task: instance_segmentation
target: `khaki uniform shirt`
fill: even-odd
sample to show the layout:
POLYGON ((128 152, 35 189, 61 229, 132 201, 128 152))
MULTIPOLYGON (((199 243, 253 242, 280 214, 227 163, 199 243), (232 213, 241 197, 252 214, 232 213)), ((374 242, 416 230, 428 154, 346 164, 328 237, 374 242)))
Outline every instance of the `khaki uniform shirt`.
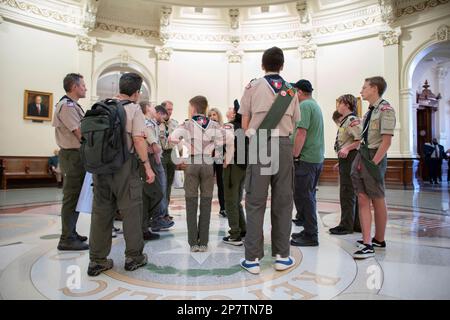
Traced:
POLYGON ((210 120, 206 128, 203 128, 202 126, 192 119, 187 119, 171 133, 171 140, 184 140, 184 145, 186 145, 189 151, 189 156, 197 156, 202 155, 208 157, 212 157, 213 150, 217 147, 226 144, 226 148, 227 154, 233 156, 234 152, 234 136, 230 130, 226 130, 220 126, 220 124, 214 121, 210 120))
POLYGON ((132 137, 138 136, 146 138, 147 128, 145 124, 145 118, 139 105, 134 103, 131 103, 124 106, 125 111, 127 120, 126 121, 127 142, 127 146, 131 153, 135 153, 134 152, 132 137))
MULTIPOLYGON (((252 81, 246 87, 242 98, 240 104, 239 114, 250 117, 249 129, 257 130, 271 107, 276 97, 275 93, 265 78, 261 78, 252 81)), ((283 117, 275 129, 279 129, 279 136, 283 137, 287 137, 294 133, 295 126, 296 122, 300 120, 300 110, 298 106, 299 104, 297 95, 295 94, 283 117)), ((274 135, 273 130, 271 135, 274 135)))
MULTIPOLYGON (((381 98, 375 102, 373 106, 375 107, 372 113, 368 127, 368 139, 367 143, 369 149, 377 149, 380 145, 382 141, 382 135, 388 134, 393 136, 396 123, 395 111, 386 100, 381 98)), ((364 121, 366 120, 367 114, 364 117, 364 121)))
POLYGON ((335 150, 338 153, 341 149, 350 145, 356 141, 358 141, 362 139, 361 135, 363 126, 361 120, 357 116, 353 115, 349 115, 344 119, 339 128, 337 134, 337 144, 335 150))
POLYGON ((174 119, 170 119, 164 123, 159 124, 159 134, 160 146, 161 144, 163 150, 169 150, 173 148, 173 144, 170 144, 168 138, 169 136, 179 125, 178 121, 174 119))
POLYGON ((55 137, 57 145, 62 149, 80 149, 80 142, 77 138, 73 133, 73 131, 81 127, 81 121, 84 116, 84 112, 80 105, 65 95, 56 105, 52 125, 55 129, 55 137))

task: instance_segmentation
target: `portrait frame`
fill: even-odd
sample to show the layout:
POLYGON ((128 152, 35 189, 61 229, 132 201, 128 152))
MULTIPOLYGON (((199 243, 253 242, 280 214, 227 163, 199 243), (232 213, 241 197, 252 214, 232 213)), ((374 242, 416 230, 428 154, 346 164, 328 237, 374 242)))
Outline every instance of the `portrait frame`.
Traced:
POLYGON ((53 112, 53 93, 31 90, 24 90, 24 104, 23 117, 25 120, 42 121, 51 121, 53 112), (41 97, 40 114, 36 114, 39 112, 35 107, 35 104, 37 96, 41 97))

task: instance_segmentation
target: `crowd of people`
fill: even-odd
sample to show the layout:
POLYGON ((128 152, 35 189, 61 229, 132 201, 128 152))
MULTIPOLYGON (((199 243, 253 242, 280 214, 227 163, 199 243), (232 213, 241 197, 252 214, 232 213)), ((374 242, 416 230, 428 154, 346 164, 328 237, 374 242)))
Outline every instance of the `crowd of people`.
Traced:
MULTIPOLYGON (((294 83, 285 80, 279 75, 284 65, 283 51, 276 46, 265 51, 262 57, 262 67, 266 76, 251 81, 245 88, 240 102, 236 99, 226 114, 226 124, 218 108, 210 108, 207 98, 202 95, 193 96, 188 102, 188 118, 180 124, 172 118, 173 104, 170 100, 157 105, 139 99, 143 78, 136 73, 125 73, 120 77, 119 93, 114 99, 125 115, 123 124, 124 138, 122 146, 127 153, 119 167, 110 172, 92 171, 93 196, 89 242, 86 236, 79 235, 76 230, 78 214, 76 207, 86 172, 86 145, 97 141, 82 124, 83 118, 97 115, 89 110, 86 114, 77 101, 87 95, 83 75, 73 73, 66 76, 63 83, 66 94, 56 105, 53 123, 56 141, 59 147, 59 166, 64 176, 61 216, 62 232, 58 246, 58 250, 89 250, 90 261, 87 274, 94 277, 113 267, 113 261, 109 257, 114 218, 118 211, 122 219, 125 244, 125 269, 131 271, 145 265, 149 258, 144 252, 145 241, 159 240, 159 232, 174 227, 175 222, 169 211, 172 184, 175 170, 184 170, 184 188, 186 208, 187 238, 191 252, 204 252, 208 250, 210 221, 214 184, 217 184, 220 216, 228 219, 229 226, 228 235, 222 238, 225 244, 245 247, 240 265, 251 274, 258 274, 264 254, 264 224, 268 194, 270 189, 271 252, 274 269, 281 272, 292 267, 297 263, 290 253, 291 246, 319 246, 316 200, 316 190, 324 159, 324 123, 321 107, 312 97, 313 87, 310 81, 302 79, 294 83), (301 232, 291 234, 293 224, 304 227, 301 232), (297 211, 293 220, 294 205, 297 211), (241 203, 245 196, 245 208, 241 203)), ((394 109, 382 97, 387 85, 382 76, 364 79, 360 96, 371 104, 363 120, 356 115, 356 97, 347 93, 338 98, 333 120, 338 127, 334 149, 339 159, 341 218, 339 225, 329 230, 334 236, 362 231, 362 237, 353 256, 358 259, 373 257, 376 249, 386 247, 385 234, 387 215, 384 186, 387 157, 396 122, 394 109), (372 217, 370 207, 372 202, 375 213, 375 235, 371 236, 372 217)))

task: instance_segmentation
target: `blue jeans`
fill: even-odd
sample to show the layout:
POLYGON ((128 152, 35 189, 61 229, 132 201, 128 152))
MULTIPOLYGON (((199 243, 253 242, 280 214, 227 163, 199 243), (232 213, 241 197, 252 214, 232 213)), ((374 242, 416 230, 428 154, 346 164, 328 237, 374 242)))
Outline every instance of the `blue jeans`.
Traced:
POLYGON ((305 235, 309 238, 316 240, 318 239, 317 212, 316 211, 316 188, 322 168, 323 163, 310 163, 302 161, 294 162, 295 166, 295 178, 294 201, 297 212, 296 219, 303 223, 305 235))

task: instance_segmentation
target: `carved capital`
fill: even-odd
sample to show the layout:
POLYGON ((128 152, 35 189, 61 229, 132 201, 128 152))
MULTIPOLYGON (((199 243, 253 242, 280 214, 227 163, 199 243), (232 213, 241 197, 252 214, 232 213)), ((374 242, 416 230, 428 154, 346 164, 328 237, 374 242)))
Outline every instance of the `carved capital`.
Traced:
POLYGON ((436 32, 436 36, 438 41, 446 41, 450 40, 450 27, 447 25, 442 25, 440 26, 439 26, 436 32))
POLYGON ((399 28, 395 28, 397 29, 390 29, 379 33, 379 39, 383 41, 383 45, 386 46, 395 45, 399 43, 399 39, 401 35, 401 29, 399 28))
POLYGON ((306 59, 315 58, 316 53, 317 49, 317 45, 316 45, 312 43, 307 43, 309 44, 304 44, 300 45, 298 49, 301 55, 302 59, 306 59))
POLYGON ((168 47, 155 47, 155 53, 157 57, 157 60, 169 61, 172 53, 173 52, 172 48, 168 47))
POLYGON ((244 54, 245 53, 241 50, 238 50, 235 49, 227 51, 227 55, 229 63, 240 63, 244 54))
POLYGON ((82 35, 78 35, 76 38, 78 49, 82 51, 93 51, 94 48, 96 44, 97 43, 96 38, 89 37, 82 35))
POLYGON ((231 29, 235 30, 239 28, 239 9, 229 9, 230 25, 231 29))

